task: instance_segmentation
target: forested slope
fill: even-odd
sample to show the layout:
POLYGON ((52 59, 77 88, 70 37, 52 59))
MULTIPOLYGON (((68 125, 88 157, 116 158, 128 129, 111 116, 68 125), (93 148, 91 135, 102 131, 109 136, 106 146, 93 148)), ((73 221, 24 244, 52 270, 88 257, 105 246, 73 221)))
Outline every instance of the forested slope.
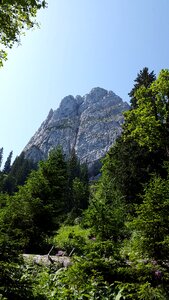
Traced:
MULTIPOLYGON (((169 201, 168 152, 169 108, 169 70, 162 70, 156 79, 154 72, 149 73, 148 69, 144 68, 137 76, 134 87, 130 93, 131 99, 131 109, 125 113, 125 122, 123 126, 123 132, 109 151, 104 159, 100 178, 95 182, 88 182, 88 174, 86 165, 81 165, 74 150, 68 160, 63 154, 61 148, 52 151, 47 160, 40 163, 36 169, 29 171, 23 181, 17 181, 20 186, 10 191, 4 188, 4 183, 11 173, 11 178, 18 178, 16 170, 24 168, 9 166, 10 156, 1 172, 0 219, 0 294, 8 299, 146 299, 169 299, 169 293, 169 201), (48 254, 53 245, 53 255, 62 250, 65 255, 71 255, 72 264, 65 268, 58 264, 51 264, 47 267, 24 262, 22 253, 48 254)), ((28 162, 22 157, 20 165, 28 166, 28 162)))

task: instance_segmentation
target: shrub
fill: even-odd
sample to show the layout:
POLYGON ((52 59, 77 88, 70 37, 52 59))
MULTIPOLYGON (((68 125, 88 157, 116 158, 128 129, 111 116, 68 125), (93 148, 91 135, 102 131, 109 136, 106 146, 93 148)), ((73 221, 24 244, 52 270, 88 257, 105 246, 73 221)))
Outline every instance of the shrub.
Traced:
POLYGON ((81 225, 75 225, 73 226, 64 226, 59 229, 57 234, 54 238, 53 241, 54 245, 66 251, 67 255, 68 254, 74 249, 73 253, 74 252, 79 255, 80 254, 82 254, 86 245, 91 242, 89 238, 90 234, 90 229, 84 229, 79 226, 81 225))

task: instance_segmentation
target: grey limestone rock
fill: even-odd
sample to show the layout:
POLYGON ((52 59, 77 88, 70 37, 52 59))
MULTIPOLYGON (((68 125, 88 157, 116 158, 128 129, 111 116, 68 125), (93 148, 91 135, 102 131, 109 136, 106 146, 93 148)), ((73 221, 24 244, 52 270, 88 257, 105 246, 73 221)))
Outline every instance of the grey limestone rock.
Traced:
POLYGON ((129 109, 129 105, 113 92, 98 87, 92 89, 90 93, 82 97, 78 96, 74 97, 70 96, 63 98, 58 109, 54 111, 51 109, 46 119, 35 134, 31 139, 24 149, 25 155, 28 158, 36 162, 40 160, 46 159, 51 149, 55 148, 60 145, 63 149, 64 153, 68 156, 74 148, 81 162, 87 162, 90 169, 98 160, 104 156, 120 134, 122 130, 123 116, 123 112, 129 109))

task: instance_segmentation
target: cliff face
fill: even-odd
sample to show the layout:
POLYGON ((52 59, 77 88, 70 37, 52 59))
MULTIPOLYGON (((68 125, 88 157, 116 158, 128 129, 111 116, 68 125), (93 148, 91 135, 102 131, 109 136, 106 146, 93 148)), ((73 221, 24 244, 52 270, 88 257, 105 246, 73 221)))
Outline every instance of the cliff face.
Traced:
POLYGON ((50 150, 60 145, 61 145, 65 154, 69 155, 72 149, 74 148, 81 162, 86 162, 91 168, 95 162, 102 158, 112 145, 121 131, 121 125, 123 122, 123 112, 129 109, 129 105, 111 91, 100 88, 93 88, 90 93, 82 97, 78 96, 74 97, 70 96, 65 97, 61 102, 60 106, 56 111, 51 109, 46 119, 24 149, 26 157, 35 161, 46 159, 50 150))

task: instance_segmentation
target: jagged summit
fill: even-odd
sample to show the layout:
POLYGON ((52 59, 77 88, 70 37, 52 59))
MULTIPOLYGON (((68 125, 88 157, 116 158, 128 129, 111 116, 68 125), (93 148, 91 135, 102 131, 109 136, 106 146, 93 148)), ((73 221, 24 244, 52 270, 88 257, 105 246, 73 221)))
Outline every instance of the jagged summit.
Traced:
POLYGON ((129 109, 129 105, 112 91, 108 91, 99 87, 97 87, 92 89, 89 93, 83 96, 79 96, 74 97, 71 95, 64 97, 61 101, 59 108, 55 110, 51 109, 46 119, 24 149, 26 157, 35 161, 46 159, 50 150, 60 145, 61 145, 66 155, 69 155, 73 147, 81 161, 82 162, 87 162, 90 167, 102 157, 104 156, 114 142, 117 137, 121 132, 121 125, 123 121, 123 112, 129 109))

